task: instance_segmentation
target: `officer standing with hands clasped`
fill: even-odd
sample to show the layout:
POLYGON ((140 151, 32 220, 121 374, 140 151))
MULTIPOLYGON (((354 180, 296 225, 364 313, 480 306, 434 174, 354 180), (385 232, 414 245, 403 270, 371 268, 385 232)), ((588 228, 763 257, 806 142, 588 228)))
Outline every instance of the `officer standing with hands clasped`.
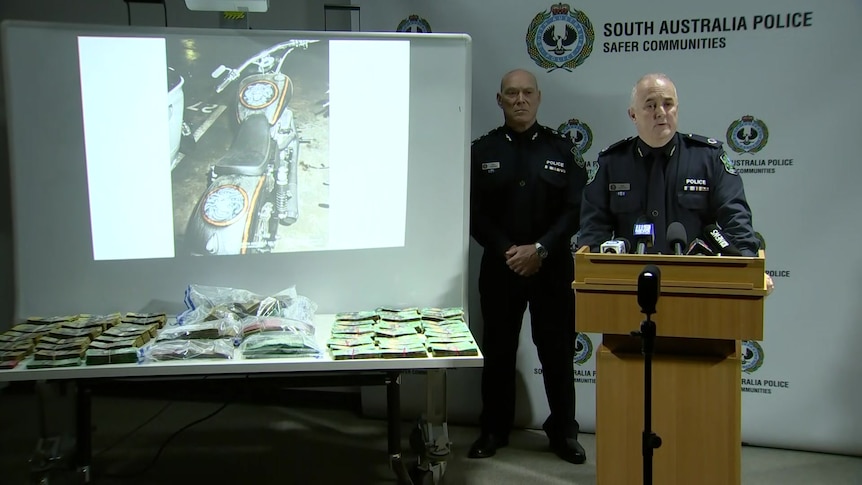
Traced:
MULTIPOLYGON (((674 254, 666 238, 668 225, 677 221, 682 225, 689 240, 702 236, 705 228, 715 224, 718 231, 744 256, 756 256, 760 244, 752 225, 752 214, 744 192, 742 179, 717 140, 693 134, 677 133, 678 98, 675 84, 665 74, 653 73, 644 76, 637 82, 632 92, 628 115, 637 129, 637 136, 624 139, 603 150, 598 157, 598 170, 585 188, 581 214, 581 230, 578 244, 596 251, 602 243, 614 237, 622 237, 635 242, 634 225, 640 222, 653 223, 656 240, 648 253, 674 254)), ((771 278, 766 274, 767 291, 771 292, 774 286, 771 278)))
POLYGON ((570 245, 571 238, 578 230, 582 192, 587 178, 583 160, 568 137, 537 123, 536 118, 541 96, 535 76, 519 68, 504 75, 496 98, 504 116, 504 124, 473 142, 471 153, 471 235, 484 248, 479 275, 480 301, 484 327, 482 348, 483 354, 481 434, 471 447, 468 456, 472 458, 493 457, 498 447, 507 446, 514 419, 515 401, 516 357, 523 316, 529 303, 533 341, 540 360, 550 415, 543 425, 551 448, 561 458, 572 463, 583 463, 587 456, 577 440, 578 426, 576 419, 573 362, 576 336, 574 326, 573 261, 570 245))

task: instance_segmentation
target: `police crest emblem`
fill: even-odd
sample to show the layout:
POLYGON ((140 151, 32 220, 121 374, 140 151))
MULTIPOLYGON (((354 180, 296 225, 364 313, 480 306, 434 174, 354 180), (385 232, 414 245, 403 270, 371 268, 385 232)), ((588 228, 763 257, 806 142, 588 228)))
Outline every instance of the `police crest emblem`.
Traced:
POLYGON ((756 153, 764 148, 768 140, 769 133, 766 124, 762 121, 750 115, 746 115, 731 123, 726 132, 726 137, 728 145, 737 153, 756 153))
POLYGON ((583 63, 592 52, 595 35, 593 27, 588 17, 582 11, 571 8, 569 4, 559 3, 552 5, 549 10, 543 11, 537 14, 529 25, 526 37, 527 52, 535 63, 549 72, 558 69, 564 69, 571 72, 575 68, 583 63))
POLYGON ((561 133, 569 137, 575 145, 581 155, 587 152, 591 146, 593 139, 593 134, 589 125, 577 119, 570 119, 566 122, 561 124, 557 130, 561 133))
POLYGON ((575 354, 572 362, 577 365, 583 365, 589 360, 593 353, 594 347, 590 338, 586 333, 578 332, 576 337, 575 348, 575 354))
POLYGON ((423 18, 415 14, 411 14, 400 22, 396 28, 396 32, 430 33, 432 32, 430 24, 423 18))
POLYGON ((757 341, 749 340, 744 340, 741 342, 742 352, 742 371, 748 374, 755 372, 762 366, 764 358, 764 352, 762 346, 757 341))

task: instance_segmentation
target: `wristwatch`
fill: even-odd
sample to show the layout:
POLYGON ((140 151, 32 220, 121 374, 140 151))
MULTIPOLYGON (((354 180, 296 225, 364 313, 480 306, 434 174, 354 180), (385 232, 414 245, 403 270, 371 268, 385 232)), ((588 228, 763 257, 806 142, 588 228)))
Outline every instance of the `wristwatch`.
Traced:
POLYGON ((540 259, 546 259, 548 255, 548 251, 541 243, 537 242, 535 244, 536 252, 540 259))

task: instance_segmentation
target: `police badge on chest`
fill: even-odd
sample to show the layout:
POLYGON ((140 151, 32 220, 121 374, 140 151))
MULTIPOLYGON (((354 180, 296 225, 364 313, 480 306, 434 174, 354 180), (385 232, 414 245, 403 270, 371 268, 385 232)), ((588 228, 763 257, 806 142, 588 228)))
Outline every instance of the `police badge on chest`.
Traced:
POLYGON ((544 169, 561 173, 565 174, 566 172, 565 162, 556 161, 552 160, 546 160, 544 167, 544 169))

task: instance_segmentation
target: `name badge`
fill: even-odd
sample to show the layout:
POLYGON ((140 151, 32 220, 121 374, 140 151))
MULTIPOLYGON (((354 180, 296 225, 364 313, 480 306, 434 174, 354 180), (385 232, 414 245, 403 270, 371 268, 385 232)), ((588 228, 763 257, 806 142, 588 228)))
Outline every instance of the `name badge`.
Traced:
POLYGON ((552 160, 546 160, 544 167, 547 170, 553 171, 565 174, 566 173, 565 162, 558 161, 552 160))
POLYGON ((631 190, 630 183, 613 183, 609 184, 609 191, 612 192, 623 191, 627 191, 631 190))
POLYGON ((499 169, 500 167, 500 162, 486 162, 481 165, 482 170, 492 170, 499 169))

